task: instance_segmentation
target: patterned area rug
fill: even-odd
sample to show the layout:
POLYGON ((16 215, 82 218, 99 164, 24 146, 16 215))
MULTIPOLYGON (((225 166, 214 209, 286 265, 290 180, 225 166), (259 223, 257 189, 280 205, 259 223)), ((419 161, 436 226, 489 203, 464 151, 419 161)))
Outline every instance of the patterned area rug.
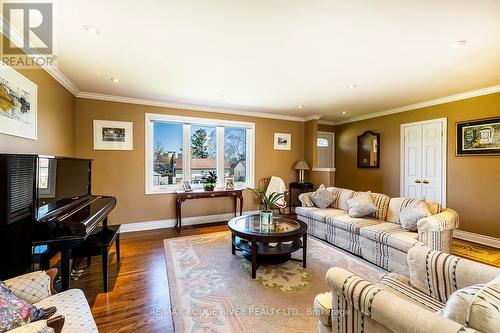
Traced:
MULTIPOLYGON (((316 321, 312 311, 314 295, 328 290, 325 280, 326 271, 333 266, 345 268, 371 281, 376 281, 384 275, 385 271, 361 259, 321 241, 308 237, 307 269, 302 269, 302 262, 292 261, 277 265, 261 265, 257 271, 257 279, 251 280, 251 263, 238 252, 234 257, 231 253, 231 241, 230 232, 220 232, 208 234, 170 239, 164 241, 173 318, 176 332, 302 332, 316 332, 316 321)), ((298 251, 292 256, 301 260, 302 251, 298 251)))

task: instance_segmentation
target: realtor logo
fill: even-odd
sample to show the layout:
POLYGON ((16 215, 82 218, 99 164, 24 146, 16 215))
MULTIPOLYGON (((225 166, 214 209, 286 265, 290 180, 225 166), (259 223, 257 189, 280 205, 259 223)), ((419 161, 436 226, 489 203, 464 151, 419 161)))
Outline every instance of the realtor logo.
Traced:
POLYGON ((3 3, 3 29, 4 33, 3 50, 3 54, 17 54, 24 53, 23 50, 34 54, 52 54, 53 48, 52 31, 53 33, 52 7, 52 3, 3 3), (18 31, 22 36, 22 41, 23 45, 20 45, 21 49, 11 42, 14 33, 13 29, 22 29, 18 31))
POLYGON ((53 54, 53 3, 2 3, 3 25, 2 52, 2 61, 12 67, 35 67, 43 65, 52 65, 56 57, 53 54))

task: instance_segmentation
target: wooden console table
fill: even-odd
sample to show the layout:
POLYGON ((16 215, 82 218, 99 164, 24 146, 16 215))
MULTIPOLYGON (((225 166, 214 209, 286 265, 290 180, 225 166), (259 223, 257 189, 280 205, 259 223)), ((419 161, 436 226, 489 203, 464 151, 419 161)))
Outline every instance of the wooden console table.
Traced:
POLYGON ((237 215, 237 200, 239 200, 240 206, 239 205, 240 215, 242 215, 243 207, 243 189, 225 190, 227 189, 216 189, 212 191, 206 191, 202 189, 198 189, 188 192, 180 190, 176 191, 177 195, 176 204, 176 228, 178 232, 181 232, 182 226, 182 203, 187 200, 196 199, 212 198, 225 197, 232 197, 234 204, 234 212, 235 218, 237 215))

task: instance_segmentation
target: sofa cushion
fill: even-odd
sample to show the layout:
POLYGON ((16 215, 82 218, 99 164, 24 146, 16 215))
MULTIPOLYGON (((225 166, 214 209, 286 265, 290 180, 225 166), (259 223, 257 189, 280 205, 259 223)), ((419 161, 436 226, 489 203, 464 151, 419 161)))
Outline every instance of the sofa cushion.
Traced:
POLYGON ((384 276, 376 285, 380 287, 389 292, 407 300, 427 310, 434 312, 441 310, 444 306, 444 304, 415 288, 410 285, 410 280, 406 277, 396 273, 389 273, 384 276))
POLYGON ((373 202, 370 191, 366 192, 355 192, 355 196, 347 201, 348 211, 349 216, 358 218, 368 216, 378 211, 378 209, 373 202))
POLYGON ((65 317, 65 321, 62 333, 98 333, 98 331, 89 306, 84 294, 81 290, 76 289, 72 289, 67 291, 50 296, 35 304, 36 307, 47 308, 53 306, 58 310, 54 316, 61 315, 65 317))
POLYGON ((316 207, 321 208, 326 208, 330 206, 335 199, 331 192, 327 190, 323 184, 318 188, 318 190, 317 191, 309 195, 310 198, 316 207))
POLYGON ((500 276, 494 280, 485 284, 477 284, 455 291, 449 298, 445 306, 440 314, 444 317, 481 332, 490 333, 498 332, 500 325, 500 276))
POLYGON ((6 287, 4 283, 0 281, 0 332, 5 332, 24 325, 29 322, 31 315, 37 310, 34 306, 25 300, 19 297, 6 287))
POLYGON ((362 227, 364 227, 381 223, 381 222, 372 218, 353 218, 348 215, 344 211, 344 215, 338 215, 328 219, 326 222, 331 225, 337 228, 359 234, 362 227))
POLYGON ((332 292, 325 292, 315 296, 313 308, 314 309, 314 313, 317 317, 321 323, 327 326, 331 326, 331 322, 332 300, 332 292))
MULTIPOLYGON (((377 209, 378 210, 373 213, 369 215, 376 219, 384 221, 386 218, 390 200, 390 197, 384 194, 371 192, 371 197, 373 202, 377 209)), ((356 192, 353 194, 353 198, 354 198, 366 192, 356 192)))
MULTIPOLYGON (((396 223, 400 223, 399 215, 401 211, 410 204, 418 199, 407 198, 403 197, 390 198, 386 219, 384 219, 388 222, 396 223)), ((431 214, 434 215, 442 212, 442 207, 440 204, 433 202, 425 201, 431 214)))
POLYGON ((301 202, 302 206, 307 207, 314 207, 314 203, 311 201, 310 196, 313 192, 310 192, 306 193, 301 193, 298 197, 299 201, 301 202))
POLYGON ((383 244, 386 244, 391 247, 395 248, 404 252, 406 252, 414 245, 418 242, 418 234, 415 232, 408 232, 402 229, 400 225, 386 222, 360 228, 360 235, 364 237, 383 244))
POLYGON ((347 189, 346 189, 334 187, 330 189, 335 200, 332 204, 332 207, 346 211, 348 210, 348 207, 346 201, 352 198, 354 191, 347 189))
POLYGON ((407 206, 400 211, 399 216, 399 220, 401 225, 404 230, 411 231, 417 231, 417 222, 421 219, 426 217, 431 216, 431 214, 427 205, 424 200, 417 200, 412 202, 407 206))
POLYGON ((330 208, 321 209, 316 207, 296 207, 295 211, 297 215, 304 216, 321 222, 325 222, 328 218, 341 215, 346 215, 346 212, 338 209, 330 208))

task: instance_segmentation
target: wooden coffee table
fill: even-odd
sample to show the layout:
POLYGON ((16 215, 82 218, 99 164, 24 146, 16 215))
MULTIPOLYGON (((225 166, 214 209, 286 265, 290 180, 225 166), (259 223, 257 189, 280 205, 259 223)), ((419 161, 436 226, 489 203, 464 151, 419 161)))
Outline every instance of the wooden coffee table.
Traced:
POLYGON ((232 254, 235 255, 236 251, 242 251, 245 257, 251 261, 252 265, 252 279, 256 279, 256 271, 261 262, 280 263, 291 259, 296 260, 291 258, 292 253, 302 248, 303 252, 302 261, 303 267, 306 268, 307 234, 307 226, 304 222, 286 217, 279 216, 274 218, 274 227, 265 227, 260 224, 260 216, 257 214, 237 217, 233 218, 228 222, 228 226, 232 233, 232 254))

